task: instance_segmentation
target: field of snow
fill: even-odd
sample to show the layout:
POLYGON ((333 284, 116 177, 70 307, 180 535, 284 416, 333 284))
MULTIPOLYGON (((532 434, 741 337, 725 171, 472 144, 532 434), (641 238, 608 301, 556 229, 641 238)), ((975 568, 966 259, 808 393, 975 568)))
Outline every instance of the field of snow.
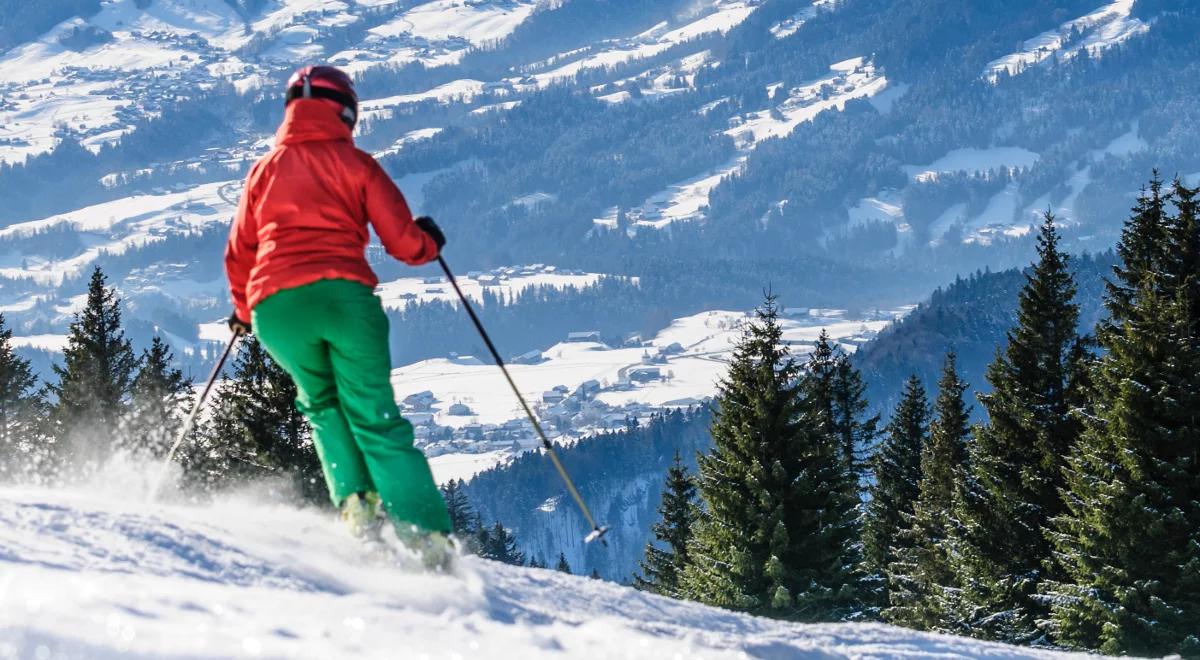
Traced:
POLYGON ((384 560, 364 560, 363 549, 345 533, 330 512, 293 508, 253 493, 203 506, 149 504, 124 481, 121 487, 51 491, 3 487, 0 496, 0 658, 186 658, 207 657, 380 658, 680 658, 713 660, 743 658, 1051 658, 1067 656, 873 624, 796 624, 759 618, 645 594, 624 586, 546 570, 511 567, 466 556, 453 576, 413 573, 384 560))
POLYGON ((725 131, 742 146, 749 146, 770 138, 783 137, 789 134, 801 123, 809 121, 822 112, 832 109, 842 110, 846 102, 854 99, 869 97, 882 92, 888 85, 887 78, 878 73, 873 65, 860 56, 830 65, 831 74, 787 91, 787 98, 773 110, 765 110, 750 114, 743 123, 725 131))
MULTIPOLYGON (((740 336, 742 324, 749 318, 745 312, 711 311, 679 319, 642 346, 612 348, 593 342, 561 342, 542 352, 543 362, 536 364, 512 364, 508 367, 523 395, 531 402, 541 402, 543 393, 561 385, 572 391, 587 380, 598 380, 602 387, 615 385, 625 380, 630 369, 654 365, 669 379, 643 383, 624 391, 607 388, 594 397, 613 407, 637 402, 649 406, 684 406, 714 395, 719 377, 724 375, 732 347, 740 336), (664 364, 643 365, 644 356, 656 354, 666 348, 664 364), (669 347, 678 343, 680 352, 671 353, 669 347)), ((431 391, 437 399, 434 418, 437 424, 458 428, 470 424, 500 424, 523 416, 496 366, 473 359, 438 358, 394 369, 392 382, 398 399, 424 391, 431 391), (464 403, 472 413, 468 415, 450 415, 447 408, 454 403, 464 403)), ((881 319, 865 320, 830 318, 783 319, 784 337, 796 355, 806 354, 822 329, 851 352, 860 343, 885 327, 900 310, 881 319)))
POLYGON ((1035 153, 1019 147, 992 147, 987 149, 967 148, 955 149, 928 165, 903 167, 914 181, 928 181, 936 178, 940 175, 962 171, 967 173, 986 172, 993 169, 1032 167, 1041 157, 1035 153))
MULTIPOLYGON (((786 97, 772 108, 751 113, 734 121, 735 125, 724 132, 735 140, 739 154, 733 160, 718 167, 672 185, 648 198, 643 204, 626 212, 634 227, 661 229, 675 222, 695 220, 704 218, 710 194, 721 182, 741 168, 749 152, 765 139, 786 137, 798 126, 827 110, 842 110, 848 101, 858 98, 869 98, 887 89, 887 78, 877 74, 873 65, 860 58, 853 58, 831 65, 829 75, 786 91, 786 97)), ((595 225, 611 228, 617 227, 615 213, 593 219, 595 225)))
POLYGON ((990 62, 985 68, 983 75, 988 81, 997 82, 1003 75, 1016 75, 1029 68, 1055 58, 1072 58, 1084 50, 1091 55, 1099 55, 1105 50, 1146 32, 1150 25, 1130 15, 1136 0, 1116 0, 1086 15, 1064 23, 1056 29, 1045 32, 1024 42, 1020 50, 990 62), (1076 31, 1082 35, 1076 40, 1072 40, 1076 31))
POLYGON ((169 232, 196 230, 213 223, 228 224, 236 210, 236 191, 241 189, 239 180, 204 184, 177 192, 162 191, 138 195, 99 204, 43 219, 14 224, 0 230, 0 238, 7 239, 33 237, 48 231, 68 229, 79 239, 69 255, 62 255, 62 245, 55 248, 55 256, 46 256, 26 249, 19 255, 0 256, 0 278, 30 280, 49 286, 61 284, 64 278, 83 274, 102 254, 115 255, 136 247, 163 240, 169 232))
MULTIPOLYGON (((464 294, 477 303, 481 301, 484 290, 510 298, 532 287, 552 287, 558 289, 583 289, 594 285, 604 276, 593 273, 558 272, 555 268, 541 267, 518 267, 501 269, 474 277, 459 275, 457 281, 464 294)), ((457 302, 458 298, 451 285, 441 276, 428 283, 425 278, 403 278, 380 284, 375 291, 386 309, 402 309, 410 304, 434 301, 457 302)))
MULTIPOLYGON (((642 33, 626 39, 613 40, 595 48, 586 56, 532 76, 534 87, 543 88, 565 79, 570 79, 583 70, 611 67, 655 56, 677 45, 706 34, 717 33, 724 34, 741 23, 757 8, 756 4, 740 0, 719 0, 711 5, 703 4, 698 5, 702 13, 684 20, 678 25, 664 22, 642 33)), ((556 63, 562 56, 548 60, 556 63)))
MULTIPOLYGON (((227 81, 243 92, 270 82, 297 62, 327 60, 357 74, 373 66, 419 61, 432 65, 455 63, 468 49, 500 41, 541 6, 536 1, 481 2, 434 0, 413 6, 389 0, 272 0, 249 23, 225 0, 105 0, 99 13, 87 20, 74 18, 52 28, 39 38, 0 55, 0 91, 5 96, 0 108, 0 162, 17 162, 55 147, 61 126, 71 129, 94 151, 121 138, 139 119, 156 116, 168 105, 227 81), (337 52, 327 52, 325 41, 354 27, 363 30, 363 39, 337 52)), ((427 99, 464 100, 478 93, 482 82, 460 81, 425 92, 364 103, 367 111, 427 99)))
POLYGON ((776 39, 783 39, 797 32, 802 25, 816 16, 818 11, 835 9, 838 0, 814 0, 811 6, 802 9, 792 16, 773 25, 769 30, 776 39))

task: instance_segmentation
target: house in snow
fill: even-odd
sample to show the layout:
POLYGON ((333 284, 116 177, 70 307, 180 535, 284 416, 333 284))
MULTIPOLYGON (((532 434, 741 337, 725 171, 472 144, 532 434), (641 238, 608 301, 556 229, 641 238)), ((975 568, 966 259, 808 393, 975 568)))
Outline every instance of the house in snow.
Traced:
POLYGON ((591 330, 591 331, 569 332, 567 342, 578 343, 591 342, 598 343, 602 343, 601 338, 601 333, 597 330, 591 330))
POLYGON ((434 420, 434 413, 426 410, 421 412, 407 412, 403 414, 404 418, 408 420, 414 427, 426 426, 432 424, 434 420))
POLYGON ((510 361, 514 364, 532 365, 539 364, 546 360, 540 350, 533 350, 526 353, 513 357, 510 361))
POLYGON ((644 383, 661 380, 662 376, 661 371, 658 367, 653 367, 646 366, 630 369, 628 372, 628 379, 633 382, 644 383))
POLYGON ((466 405, 460 402, 450 405, 447 411, 447 415, 458 416, 469 416, 473 414, 470 408, 466 405))
POLYGON ((404 398, 402 402, 408 411, 429 411, 437 400, 432 391, 428 390, 412 394, 404 398))

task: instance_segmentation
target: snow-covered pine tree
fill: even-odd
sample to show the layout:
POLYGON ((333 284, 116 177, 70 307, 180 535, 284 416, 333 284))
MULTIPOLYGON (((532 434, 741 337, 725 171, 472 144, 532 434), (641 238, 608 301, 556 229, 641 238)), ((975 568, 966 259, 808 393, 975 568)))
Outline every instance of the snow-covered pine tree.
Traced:
POLYGON ((948 613, 957 611, 956 601, 959 590, 948 543, 955 523, 952 514, 955 497, 962 487, 970 428, 970 411, 964 400, 967 384, 961 380, 957 372, 955 355, 951 352, 946 358, 938 388, 929 435, 921 453, 918 497, 897 541, 896 558, 888 568, 890 606, 883 611, 883 619, 913 628, 952 631, 954 627, 947 621, 948 613))
POLYGON ((1163 195, 1157 176, 1134 210, 1117 250, 1122 260, 1105 300, 1111 318, 1098 331, 1104 353, 1094 373, 1092 411, 1082 437, 1069 459, 1065 495, 1067 510, 1053 520, 1050 535, 1063 578, 1044 582, 1041 589, 1052 604, 1051 631, 1057 644, 1115 654, 1200 656, 1200 322, 1200 235, 1194 191, 1177 184, 1169 195, 1163 195), (1167 208, 1172 201, 1178 212, 1173 217, 1167 208))
POLYGON ((129 409, 123 421, 119 442, 122 447, 134 453, 159 458, 167 452, 182 423, 191 388, 182 371, 173 366, 173 356, 170 348, 160 337, 155 336, 149 349, 144 350, 138 361, 138 369, 131 388, 131 397, 129 409))
MULTIPOLYGON (((744 610, 793 620, 837 620, 850 615, 858 600, 859 545, 856 478, 839 437, 834 433, 827 389, 804 380, 798 366, 783 344, 775 297, 769 296, 748 325, 733 354, 728 373, 721 382, 711 429, 714 445, 710 454, 700 457, 697 484, 703 504, 688 551, 689 559, 680 586, 684 597, 731 609, 744 610), (806 397, 805 392, 820 392, 826 398, 806 397)), ((828 374, 814 369, 804 379, 825 378, 828 374)))
POLYGON ((117 433, 119 420, 126 411, 137 359, 121 325, 120 301, 114 289, 106 286, 107 280, 101 269, 97 266, 92 273, 84 306, 70 325, 62 365, 54 365, 53 369, 59 381, 49 387, 56 400, 51 412, 55 451, 60 462, 70 456, 82 466, 93 465, 111 453, 117 433))
POLYGON ((36 480, 47 457, 43 421, 46 405, 44 393, 36 387, 37 381, 29 362, 16 354, 12 344, 12 331, 6 324, 4 316, 0 313, 0 480, 36 480))
POLYGON ((696 517, 695 485, 682 461, 680 454, 676 451, 673 463, 668 472, 658 512, 661 519, 651 527, 654 538, 662 547, 652 542, 646 545, 644 560, 640 563, 642 575, 634 575, 634 586, 639 589, 673 597, 679 597, 679 578, 687 562, 687 546, 692 534, 692 527, 696 517))
POLYGON ((964 630, 977 637, 1027 644, 1042 635, 1035 622, 1046 614, 1046 606, 1035 598, 1038 582, 1047 576, 1044 569, 1051 550, 1043 531, 1050 518, 1064 511, 1059 489, 1063 486, 1065 458, 1079 436, 1080 423, 1070 412, 1083 403, 1079 385, 1084 360, 1077 329, 1078 307, 1074 300, 1076 289, 1065 254, 1060 251, 1053 215, 1047 212, 1040 230, 1036 260, 1019 295, 1018 324, 1009 334, 1007 346, 988 367, 987 378, 994 391, 979 398, 988 412, 988 422, 978 429, 970 454, 971 471, 955 508, 959 520, 954 539, 956 571, 963 587, 961 609, 952 616, 964 630))
POLYGON ((930 412, 925 390, 919 378, 914 375, 907 380, 902 398, 885 430, 885 439, 871 461, 871 467, 875 478, 869 490, 871 497, 866 506, 863 528, 863 546, 866 598, 874 611, 888 603, 888 585, 887 574, 897 552, 907 541, 898 535, 907 525, 920 490, 922 450, 927 438, 930 412))

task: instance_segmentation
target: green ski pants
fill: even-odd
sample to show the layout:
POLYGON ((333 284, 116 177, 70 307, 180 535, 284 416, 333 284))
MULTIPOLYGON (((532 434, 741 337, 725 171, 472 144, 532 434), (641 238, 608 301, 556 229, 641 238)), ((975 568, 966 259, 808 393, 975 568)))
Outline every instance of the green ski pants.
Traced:
POLYGON ((388 321, 381 304, 369 286, 348 280, 328 279, 274 293, 256 305, 252 313, 253 330, 270 355, 291 375, 298 389, 297 407, 311 423, 316 448, 335 507, 355 492, 378 491, 384 507, 395 524, 416 526, 421 531, 450 532, 450 522, 444 501, 434 481, 425 456, 413 446, 414 436, 411 424, 401 416, 390 381, 391 366, 388 339, 388 321))

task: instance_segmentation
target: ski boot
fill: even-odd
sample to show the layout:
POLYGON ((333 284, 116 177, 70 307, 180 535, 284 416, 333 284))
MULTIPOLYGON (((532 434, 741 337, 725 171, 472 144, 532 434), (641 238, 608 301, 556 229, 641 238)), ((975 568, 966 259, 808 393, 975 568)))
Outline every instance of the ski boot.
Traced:
POLYGON ((451 573, 456 563, 457 551, 455 543, 448 535, 440 532, 430 532, 422 530, 410 525, 401 525, 396 527, 396 536, 404 547, 410 552, 415 554, 421 568, 428 572, 451 573))
POLYGON ((379 540, 384 519, 381 513, 381 498, 376 492, 361 492, 352 494, 343 501, 341 508, 341 518, 353 537, 365 541, 379 540))

